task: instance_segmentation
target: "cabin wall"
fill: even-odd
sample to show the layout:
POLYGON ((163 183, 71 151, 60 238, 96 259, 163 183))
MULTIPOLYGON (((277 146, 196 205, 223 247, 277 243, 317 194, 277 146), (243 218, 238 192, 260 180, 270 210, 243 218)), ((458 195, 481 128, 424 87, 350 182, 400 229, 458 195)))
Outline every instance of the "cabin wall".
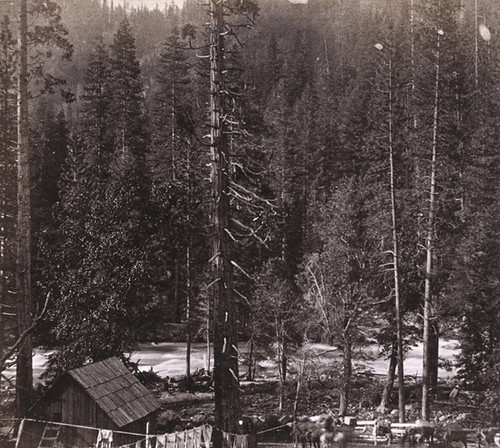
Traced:
POLYGON ((45 414, 49 420, 78 425, 109 429, 118 429, 112 421, 98 406, 95 402, 78 383, 66 379, 51 391, 50 395, 46 396, 42 405, 46 410, 45 414))
MULTIPOLYGON (((156 413, 152 413, 146 417, 119 428, 95 402, 81 385, 68 376, 62 379, 40 400, 38 408, 43 411, 43 419, 51 421, 94 428, 108 429, 141 434, 146 434, 146 424, 150 421, 150 433, 154 434, 156 430, 156 413)), ((98 436, 98 431, 94 429, 69 427, 63 427, 57 440, 69 446, 86 448, 95 444, 98 436)), ((141 439, 135 436, 115 434, 114 439, 115 444, 129 444, 141 439)), ((26 448, 34 445, 27 444, 26 448)))

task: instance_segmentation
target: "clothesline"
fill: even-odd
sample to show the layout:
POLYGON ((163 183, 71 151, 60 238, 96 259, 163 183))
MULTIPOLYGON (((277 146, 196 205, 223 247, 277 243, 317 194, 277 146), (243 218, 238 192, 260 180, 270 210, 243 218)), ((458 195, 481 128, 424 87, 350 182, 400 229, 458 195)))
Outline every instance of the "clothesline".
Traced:
MULTIPOLYGON (((51 421, 39 420, 35 419, 25 418, 24 421, 32 422, 37 423, 57 425, 70 427, 82 429, 94 430, 100 432, 101 428, 79 425, 51 421)), ((112 432, 119 434, 137 436, 142 437, 146 437, 146 434, 135 433, 116 430, 112 432)))
MULTIPOLYGON (((87 429, 97 431, 103 429, 94 427, 79 425, 57 422, 49 421, 26 418, 22 420, 38 423, 47 424, 52 424, 77 428, 83 429, 87 429)), ((120 434, 137 436, 146 438, 147 434, 135 433, 115 430, 112 432, 120 434)), ((234 436, 242 434, 228 432, 209 424, 205 424, 205 426, 211 426, 214 430, 234 436)), ((260 434, 272 431, 288 426, 289 425, 282 425, 268 429, 256 432, 256 434, 260 434)), ((20 419, 1 419, 4 420, 9 420, 16 421, 20 419)), ((175 432, 170 434, 176 434, 175 432)))
MULTIPOLYGON (((118 434, 139 437, 141 439, 130 443, 118 446, 118 448, 150 448, 151 442, 156 441, 155 448, 210 448, 213 430, 220 432, 227 447, 230 448, 248 448, 248 440, 249 434, 239 434, 228 432, 209 424, 205 424, 201 426, 178 432, 161 434, 145 434, 115 430, 107 430, 99 428, 81 425, 25 418, 24 421, 47 425, 56 425, 76 428, 95 431, 97 432, 97 446, 110 446, 103 444, 103 441, 112 442, 112 434, 118 434), (104 439, 103 434, 107 434, 104 439)), ((282 425, 277 427, 257 432, 259 434, 281 428, 288 425, 282 425)))
MULTIPOLYGON (((179 432, 156 435, 147 435, 145 439, 138 441, 122 445, 117 448, 141 448, 144 441, 145 443, 145 447, 147 448, 151 447, 152 442, 156 441, 155 448, 202 448, 202 440, 203 440, 205 448, 210 448, 213 427, 210 425, 203 425, 198 427, 179 432)), ((238 447, 234 446, 231 448, 245 448, 247 447, 242 445, 238 447)))

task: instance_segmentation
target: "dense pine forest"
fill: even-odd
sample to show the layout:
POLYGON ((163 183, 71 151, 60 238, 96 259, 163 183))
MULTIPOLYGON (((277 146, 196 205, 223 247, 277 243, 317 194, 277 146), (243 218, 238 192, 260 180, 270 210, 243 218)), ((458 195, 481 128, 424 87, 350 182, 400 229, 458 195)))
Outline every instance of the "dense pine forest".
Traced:
MULTIPOLYGON (((336 345, 343 357, 338 369, 341 415, 348 409, 356 356, 367 343, 380 343, 388 360, 388 391, 394 381, 404 382, 404 353, 418 341, 424 341, 422 413, 427 418, 440 364, 438 341, 442 337, 459 340, 458 376, 464 386, 481 392, 493 422, 500 418, 500 237, 499 233, 500 49, 500 10, 495 0, 257 0, 224 0, 218 31, 214 31, 215 11, 197 0, 186 0, 182 8, 168 2, 153 9, 115 4, 110 0, 28 0, 24 50, 21 1, 0 1, 0 291, 3 370, 16 352, 21 364, 23 343, 52 349, 46 381, 67 369, 116 355, 123 359, 139 341, 214 341, 227 330, 258 351, 269 351, 279 365, 280 383, 285 384, 290 354, 308 340, 336 345), (234 322, 226 323, 213 291, 234 307, 234 322), (213 153, 220 136, 226 150, 218 160, 213 153), (26 77, 22 71, 23 51, 27 54, 26 77), (218 178, 223 199, 214 197, 218 178)), ((218 342, 225 354, 226 336, 218 342)), ((400 395, 400 412, 404 413, 404 396, 400 395)), ((230 374, 238 377, 237 362, 230 374)))

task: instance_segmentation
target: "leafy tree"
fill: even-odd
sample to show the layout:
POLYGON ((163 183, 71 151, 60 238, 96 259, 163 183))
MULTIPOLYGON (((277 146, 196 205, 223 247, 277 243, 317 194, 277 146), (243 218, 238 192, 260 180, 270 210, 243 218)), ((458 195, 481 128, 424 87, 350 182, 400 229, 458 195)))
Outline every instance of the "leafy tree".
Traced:
POLYGON ((298 292, 296 286, 290 280, 284 260, 278 258, 267 261, 263 267, 261 273, 256 279, 256 290, 252 310, 253 315, 252 324, 252 341, 256 347, 273 352, 278 368, 280 386, 279 411, 283 410, 285 386, 289 353, 292 346, 301 342, 304 331, 304 306, 302 298, 298 292))
POLYGON ((123 21, 116 34, 108 63, 102 44, 98 42, 89 71, 83 101, 84 117, 79 137, 75 137, 70 149, 59 209, 59 221, 57 258, 67 261, 68 271, 55 276, 55 287, 58 291, 58 307, 52 311, 53 320, 58 322, 53 329, 58 349, 51 358, 52 370, 56 371, 113 355, 123 357, 137 338, 148 304, 148 280, 150 261, 147 251, 149 244, 149 181, 146 170, 145 151, 146 147, 139 65, 134 52, 134 41, 128 21, 123 21))
POLYGON ((337 191, 323 208, 321 222, 318 226, 318 232, 322 245, 320 250, 306 258, 301 275, 304 294, 320 324, 321 334, 326 342, 338 346, 342 353, 342 366, 340 392, 339 415, 346 415, 349 403, 353 366, 354 349, 364 343, 362 325, 368 325, 373 309, 371 305, 370 282, 373 278, 372 253, 373 249, 365 235, 363 201, 357 194, 359 184, 353 180, 349 180, 339 186, 337 191))

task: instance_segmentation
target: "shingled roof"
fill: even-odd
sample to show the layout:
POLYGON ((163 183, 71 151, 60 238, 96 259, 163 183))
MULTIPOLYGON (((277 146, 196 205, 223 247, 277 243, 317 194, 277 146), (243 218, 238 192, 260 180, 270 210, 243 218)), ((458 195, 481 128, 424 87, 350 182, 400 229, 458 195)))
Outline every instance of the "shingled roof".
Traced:
POLYGON ((100 408, 106 413, 117 426, 121 427, 145 417, 160 408, 160 404, 154 397, 124 365, 119 359, 113 357, 108 359, 71 370, 67 372, 72 378, 78 382, 95 401, 100 408))

